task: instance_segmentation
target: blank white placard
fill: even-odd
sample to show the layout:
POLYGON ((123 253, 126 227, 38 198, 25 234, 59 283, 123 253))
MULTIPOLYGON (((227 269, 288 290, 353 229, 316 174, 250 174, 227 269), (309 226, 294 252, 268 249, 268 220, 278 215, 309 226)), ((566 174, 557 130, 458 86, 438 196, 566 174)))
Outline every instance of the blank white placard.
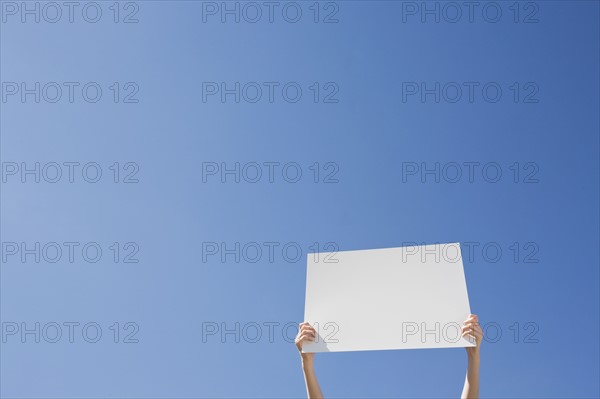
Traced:
POLYGON ((459 243, 451 243, 368 250, 345 251, 330 253, 308 254, 305 308, 305 320, 313 325, 317 331, 318 336, 315 342, 303 344, 303 352, 322 352, 429 348, 467 347, 475 345, 461 336, 460 328, 470 313, 470 308, 459 243))

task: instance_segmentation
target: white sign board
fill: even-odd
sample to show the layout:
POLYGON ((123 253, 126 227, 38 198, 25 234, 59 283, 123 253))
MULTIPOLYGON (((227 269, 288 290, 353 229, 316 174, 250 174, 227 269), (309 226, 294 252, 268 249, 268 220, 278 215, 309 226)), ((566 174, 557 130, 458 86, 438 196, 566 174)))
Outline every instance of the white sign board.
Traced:
POLYGON ((316 341, 303 344, 303 352, 322 352, 401 349, 465 347, 475 345, 461 336, 462 324, 470 313, 470 309, 459 243, 451 243, 382 249, 347 251, 331 253, 308 254, 305 308, 305 319, 318 331, 316 341))

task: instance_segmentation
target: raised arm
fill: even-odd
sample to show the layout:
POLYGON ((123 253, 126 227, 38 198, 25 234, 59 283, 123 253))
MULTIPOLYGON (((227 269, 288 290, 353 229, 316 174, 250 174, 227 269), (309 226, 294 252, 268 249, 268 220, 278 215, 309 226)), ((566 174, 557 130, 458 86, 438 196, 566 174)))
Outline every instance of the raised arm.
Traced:
POLYGON ((314 368, 314 353, 302 353, 302 344, 306 341, 313 341, 316 336, 316 331, 309 323, 305 322, 299 325, 299 331, 296 337, 295 342, 301 356, 302 367, 304 375, 307 393, 309 399, 322 399, 323 397, 316 375, 314 368))
POLYGON ((480 346, 483 339, 483 333, 478 320, 478 316, 471 314, 463 324, 462 331, 462 336, 475 341, 477 346, 473 347, 466 347, 468 363, 466 376, 461 398, 464 399, 477 399, 479 396, 479 376, 480 354, 480 346))

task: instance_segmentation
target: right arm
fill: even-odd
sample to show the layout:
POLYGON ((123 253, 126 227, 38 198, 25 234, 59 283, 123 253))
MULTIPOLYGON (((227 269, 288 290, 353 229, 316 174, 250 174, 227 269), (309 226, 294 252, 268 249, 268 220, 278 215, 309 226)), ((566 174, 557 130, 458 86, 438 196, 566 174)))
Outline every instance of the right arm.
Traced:
POLYGON ((478 320, 478 316, 471 314, 467 320, 464 323, 462 330, 462 337, 468 337, 476 342, 476 347, 466 347, 468 363, 467 370, 461 399, 475 399, 479 397, 479 376, 480 354, 480 348, 483 338, 483 332, 478 320))

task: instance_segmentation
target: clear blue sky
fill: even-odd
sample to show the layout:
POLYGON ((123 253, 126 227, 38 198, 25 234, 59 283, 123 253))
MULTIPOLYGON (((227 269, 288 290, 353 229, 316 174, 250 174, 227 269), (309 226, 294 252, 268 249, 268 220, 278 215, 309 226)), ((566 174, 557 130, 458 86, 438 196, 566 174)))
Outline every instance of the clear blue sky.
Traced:
MULTIPOLYGON (((424 13, 420 2, 367 1, 297 2, 302 14, 295 24, 295 5, 276 1, 270 23, 268 6, 257 9, 239 2, 240 20, 221 12, 222 2, 163 1, 77 3, 69 19, 69 7, 27 2, 39 15, 23 13, 21 2, 1 1, 1 243, 1 393, 6 398, 161 398, 301 397, 305 395, 298 353, 282 335, 285 324, 303 321, 306 253, 328 243, 342 250, 400 246, 404 243, 460 242, 474 253, 464 261, 471 308, 479 315, 491 338, 482 348, 481 396, 493 398, 599 397, 599 3, 594 1, 483 2, 472 11, 431 1, 428 9, 439 7, 440 16, 424 13), (222 81, 231 89, 240 81, 239 104, 232 93, 221 97, 222 81), (239 162, 240 182, 221 168, 233 169, 239 162), (24 167, 33 170, 38 162, 40 177, 21 173, 24 167), (239 344, 235 332, 220 336, 222 326, 233 331, 239 322, 239 344), (97 326, 103 329, 97 343, 93 342, 97 326), (252 344, 258 324, 262 335, 252 344), (99 86, 103 95, 92 103, 99 86), (299 86, 303 95, 292 103, 299 86), (98 246, 103 253, 93 264, 98 246)), ((315 363, 326 397, 457 397, 461 391, 466 363, 463 349, 320 354, 315 363)))

